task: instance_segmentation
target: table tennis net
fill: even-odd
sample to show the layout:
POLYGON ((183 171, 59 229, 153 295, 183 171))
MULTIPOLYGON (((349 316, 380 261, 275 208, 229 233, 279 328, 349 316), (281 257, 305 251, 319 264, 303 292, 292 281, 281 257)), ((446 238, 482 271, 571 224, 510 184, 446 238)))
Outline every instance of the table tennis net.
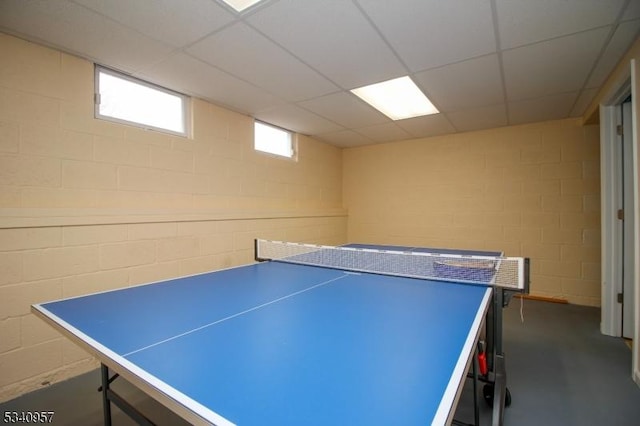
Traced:
POLYGON ((256 244, 256 260, 263 261, 269 260, 304 265, 324 267, 356 272, 361 272, 424 279, 497 286, 521 290, 525 288, 526 276, 525 259, 516 257, 462 255, 458 254, 433 253, 421 251, 397 251, 360 248, 327 246, 257 239, 256 244))

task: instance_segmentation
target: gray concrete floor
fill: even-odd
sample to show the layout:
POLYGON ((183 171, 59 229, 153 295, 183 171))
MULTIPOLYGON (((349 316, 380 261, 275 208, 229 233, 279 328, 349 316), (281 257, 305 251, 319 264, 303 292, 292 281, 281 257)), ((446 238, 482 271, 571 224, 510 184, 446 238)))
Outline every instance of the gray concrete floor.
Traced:
MULTIPOLYGON (((504 341, 509 388, 512 395, 512 404, 505 412, 505 425, 529 426, 578 425, 636 426, 640 424, 640 388, 631 380, 631 352, 622 339, 604 336, 599 333, 600 309, 527 300, 524 301, 524 324, 520 320, 520 300, 515 298, 505 310, 504 329, 504 341)), ((94 371, 7 402, 0 404, 0 414, 6 411, 39 410, 55 411, 53 425, 91 426, 102 424, 102 408, 100 395, 97 391, 100 381, 99 371, 94 371)), ((159 425, 183 425, 188 424, 120 378, 113 387, 159 425)), ((456 418, 468 422, 473 421, 471 381, 462 394, 456 418)), ((114 408, 113 424, 117 426, 134 425, 131 420, 114 408)), ((490 425, 490 409, 481 403, 481 424, 490 425)))
MULTIPOLYGON (((604 336, 599 331, 600 309, 590 307, 525 300, 523 305, 524 323, 520 317, 520 299, 513 299, 504 312, 504 347, 509 387, 512 397, 512 405, 505 410, 504 425, 531 426, 579 425, 590 426, 640 426, 640 388, 633 382, 631 370, 632 352, 623 339, 604 336)), ((469 405, 473 395, 468 384, 464 392, 455 418, 471 423, 474 415, 469 405)), ((483 425, 491 425, 490 410, 482 406, 483 425)))

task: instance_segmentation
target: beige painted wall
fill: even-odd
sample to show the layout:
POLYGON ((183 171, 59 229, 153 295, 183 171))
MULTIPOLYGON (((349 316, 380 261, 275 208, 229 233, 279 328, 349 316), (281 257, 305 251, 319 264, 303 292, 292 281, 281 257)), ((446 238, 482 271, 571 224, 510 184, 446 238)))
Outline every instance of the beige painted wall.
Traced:
POLYGON ((510 256, 531 257, 531 294, 564 299, 577 304, 600 305, 599 130, 598 126, 583 126, 580 119, 562 120, 362 147, 345 150, 343 159, 344 203, 349 212, 348 233, 350 241, 441 247, 498 250, 510 256))
POLYGON ((342 207, 342 154, 340 149, 300 136, 297 162, 255 153, 252 146, 253 119, 194 98, 193 103, 193 138, 187 139, 93 119, 93 63, 0 33, 0 254, 0 402, 39 387, 44 382, 54 382, 96 367, 95 361, 28 311, 32 303, 132 285, 252 262, 253 239, 257 237, 334 244, 346 242, 346 214, 342 207))

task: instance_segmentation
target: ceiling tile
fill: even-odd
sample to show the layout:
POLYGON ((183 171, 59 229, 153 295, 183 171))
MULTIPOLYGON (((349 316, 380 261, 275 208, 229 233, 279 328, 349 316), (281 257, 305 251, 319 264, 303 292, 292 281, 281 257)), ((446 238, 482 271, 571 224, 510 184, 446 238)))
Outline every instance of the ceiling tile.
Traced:
POLYGON ((415 72, 495 52, 496 48, 491 6, 489 0, 470 1, 466 0, 407 0, 400 6, 395 1, 381 0, 359 0, 358 2, 412 72, 415 72))
POLYGON ((119 24, 79 5, 62 0, 35 1, 3 0, 0 4, 0 26, 14 33, 26 34, 46 45, 60 48, 61 50, 94 60, 103 64, 126 71, 133 71, 143 66, 161 59, 170 53, 170 47, 119 24))
POLYGON ((559 119, 568 117, 577 98, 579 92, 572 92, 529 100, 513 102, 509 102, 509 116, 510 124, 518 124, 559 119))
POLYGON ((259 111, 253 115, 258 119, 270 123, 289 130, 304 134, 310 135, 324 133, 336 132, 344 129, 343 127, 313 113, 291 104, 284 104, 267 110, 259 111))
POLYGON ((214 1, 208 0, 182 0, 178 2, 174 0, 112 0, 108 1, 100 0, 74 0, 129 27, 153 38, 178 47, 190 43, 215 30, 219 29, 233 20, 234 16, 214 1))
POLYGON ((339 90, 339 88, 303 63, 253 29, 242 23, 238 23, 227 28, 200 41, 188 49, 189 53, 234 75, 258 86, 289 101, 299 101, 315 97, 339 90))
POLYGON ((338 147, 347 148, 360 146, 372 144, 372 141, 361 135, 353 131, 349 130, 345 130, 343 131, 318 135, 319 139, 329 143, 338 147))
POLYGON ((640 30, 640 0, 353 0, 349 1, 287 0, 267 0, 238 15, 219 0, 108 0, 0 0, 0 31, 73 54, 263 120, 344 147, 410 138, 418 138, 534 121, 581 115, 640 30), (409 74, 443 113, 394 122, 350 93, 349 89, 409 74))
POLYGON ((499 25, 501 48, 506 49, 524 45, 612 24, 620 13, 625 0, 526 0, 495 0, 499 25))
POLYGON ((497 56, 494 54, 422 72, 415 75, 416 82, 421 86, 432 102, 443 112, 459 109, 467 109, 481 106, 494 105, 504 101, 500 68, 497 56))
POLYGON ((341 92, 299 103, 300 106, 345 127, 352 128, 359 128, 389 122, 388 118, 359 99, 350 93, 341 92))
POLYGON ((640 19, 640 2, 636 1, 629 1, 629 2, 622 17, 623 21, 635 19, 640 19))
POLYGON ((578 117, 584 114, 584 113, 599 90, 594 88, 595 89, 586 89, 580 92, 580 94, 577 99, 571 111, 570 116, 574 117, 578 117))
POLYGON ((407 72, 383 40, 352 2, 340 2, 339 8, 333 1, 301 0, 282 0, 267 8, 260 10, 247 19, 249 23, 302 60, 343 88, 350 89, 400 76, 407 72))
POLYGON ((470 131, 505 126, 507 123, 507 118, 506 109, 504 104, 453 112, 446 114, 457 130, 462 131, 470 131))
POLYGON ((592 88, 601 86, 619 61, 624 55, 638 35, 640 28, 640 19, 631 21, 620 24, 608 44, 603 54, 590 77, 586 87, 592 88))
POLYGON ((356 129, 358 133, 377 143, 397 141, 411 138, 411 135, 400 127, 394 122, 385 123, 364 128, 356 129))
POLYGON ((182 53, 178 53, 150 68, 146 68, 141 74, 156 82, 162 82, 169 87, 207 99, 217 104, 223 105, 245 113, 252 114, 259 110, 273 107, 281 103, 278 98, 205 63, 182 53))
POLYGON ((397 121, 396 124, 405 130, 415 138, 435 136, 455 132, 455 129, 444 114, 433 114, 427 116, 417 117, 409 119, 397 121))
POLYGON ((588 74, 593 67, 600 51, 609 33, 609 27, 594 30, 510 50, 503 52, 503 65, 505 76, 507 95, 508 100, 519 100, 582 89, 588 74))

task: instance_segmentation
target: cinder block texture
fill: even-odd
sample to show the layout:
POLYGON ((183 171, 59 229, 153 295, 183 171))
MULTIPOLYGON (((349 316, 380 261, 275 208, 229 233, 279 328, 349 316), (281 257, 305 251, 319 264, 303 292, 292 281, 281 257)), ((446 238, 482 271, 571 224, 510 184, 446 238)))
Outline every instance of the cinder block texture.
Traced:
POLYGON ((41 383, 61 380, 95 367, 95 360, 30 312, 33 303, 98 292, 235 266, 253 261, 252 238, 292 238, 324 244, 346 243, 346 215, 342 210, 342 150, 304 136, 297 137, 297 160, 282 159, 253 152, 253 119, 195 98, 191 101, 193 128, 189 139, 93 118, 94 67, 91 62, 0 33, 0 50, 5 58, 0 61, 0 402, 39 387, 41 383))
POLYGON ((345 150, 343 159, 344 203, 349 212, 348 233, 350 241, 505 251, 506 255, 531 257, 531 292, 536 295, 566 299, 574 303, 598 306, 600 302, 600 284, 599 142, 590 126, 583 126, 579 118, 547 122, 349 149, 345 150))

